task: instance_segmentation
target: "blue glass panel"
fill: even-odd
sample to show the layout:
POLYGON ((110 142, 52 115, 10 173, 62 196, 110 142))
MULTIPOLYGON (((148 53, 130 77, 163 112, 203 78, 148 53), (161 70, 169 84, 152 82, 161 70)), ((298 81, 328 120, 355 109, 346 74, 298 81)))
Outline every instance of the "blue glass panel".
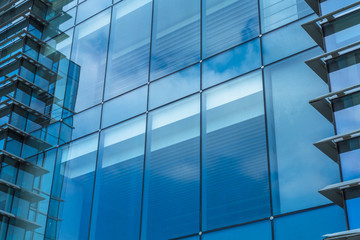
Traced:
POLYGON ((356 85, 360 84, 360 50, 357 50, 328 61, 327 63, 332 91, 336 91, 356 85))
POLYGON ((101 102, 103 93, 103 88, 105 68, 107 49, 109 32, 110 14, 110 9, 100 14, 79 25, 75 29, 74 40, 72 52, 72 60, 81 67, 80 72, 80 77, 75 107, 75 111, 78 112, 82 110, 95 105, 101 102))
POLYGON ((231 225, 237 224, 270 216, 270 202, 267 153, 262 78, 261 71, 257 71, 227 83, 205 91, 203 95, 203 114, 202 133, 203 139, 202 144, 203 167, 202 208, 203 230, 209 230, 231 225))
POLYGON ((237 239, 246 240, 272 240, 271 225, 270 221, 263 221, 265 222, 260 222, 244 225, 239 227, 235 227, 218 231, 205 234, 202 236, 202 240, 233 240, 237 239))
POLYGON ((337 20, 327 23, 323 24, 322 29, 323 27, 323 32, 325 37, 326 49, 329 52, 334 50, 351 44, 356 42, 360 40, 360 26, 359 21, 360 15, 360 11, 354 11, 336 19, 337 20))
POLYGON ((200 102, 199 95, 196 95, 152 112, 149 115, 146 156, 145 180, 143 210, 142 229, 142 240, 165 240, 188 235, 199 233, 200 177, 200 102))
POLYGON ((200 90, 200 65, 198 64, 188 68, 175 73, 171 75, 150 84, 149 109, 152 109, 167 103, 173 101, 190 94, 200 90))
POLYGON ((325 15, 334 11, 342 8, 349 5, 354 3, 358 1, 359 0, 348 0, 344 1, 334 0, 324 0, 320 3, 322 15, 325 15))
POLYGON ((149 87, 145 86, 140 88, 118 97, 105 103, 103 106, 102 127, 103 128, 135 116, 142 113, 146 112, 147 102, 147 92, 149 87))
POLYGON ((306 18, 286 26, 276 31, 274 31, 263 36, 262 41, 263 56, 264 64, 268 64, 296 53, 314 46, 316 45, 314 41, 310 37, 301 26, 302 24, 306 23, 315 18, 313 14, 312 16, 306 18))
POLYGON ((193 236, 191 237, 183 238, 180 240, 200 240, 200 237, 198 236, 193 236))
POLYGON ((318 190, 328 185, 339 181, 338 165, 317 149, 313 143, 334 134, 333 125, 329 122, 310 105, 308 101, 328 92, 328 86, 303 62, 321 53, 320 49, 314 49, 265 68, 265 85, 270 155, 274 213, 278 214, 308 208, 330 202, 318 193, 318 190))
POLYGON ((274 219, 274 231, 276 240, 302 240, 306 239, 309 240, 322 239, 322 236, 326 234, 340 232, 346 230, 344 212, 340 207, 336 206, 330 206, 332 207, 327 207, 296 214, 282 217, 274 219))
POLYGON ((144 84, 148 81, 149 67, 150 41, 151 24, 152 2, 151 0, 124 0, 115 6, 113 10, 111 33, 110 40, 106 82, 105 89, 105 100, 113 97, 144 84))
POLYGON ((296 20, 312 13, 313 12, 309 6, 307 5, 305 1, 301 0, 260 0, 260 9, 261 19, 262 33, 267 32, 291 22, 296 21, 296 20))
POLYGON ((95 170, 98 142, 98 133, 74 142, 59 149, 56 166, 56 172, 57 174, 54 180, 53 192, 54 196, 61 200, 59 210, 59 217, 62 221, 57 222, 57 239, 61 240, 78 239, 87 239, 88 235, 90 216, 95 170))
POLYGON ((102 1, 96 0, 88 0, 78 6, 77 17, 76 22, 79 23, 89 17, 99 12, 112 4, 112 0, 100 0, 102 1))
POLYGON ((203 62, 202 74, 203 84, 203 89, 209 87, 240 75, 260 67, 261 65, 260 47, 260 43, 259 38, 237 47, 213 57, 203 62))
POLYGON ((357 198, 346 200, 347 211, 350 228, 351 229, 356 229, 360 228, 360 197, 357 197, 357 198))
POLYGON ((91 232, 91 239, 139 239, 141 202, 143 169, 145 142, 145 135, 146 117, 144 115, 140 117, 115 126, 103 131, 101 136, 95 188, 91 232))
POLYGON ((83 136, 98 130, 100 126, 101 106, 97 106, 93 108, 92 108, 80 113, 73 116, 73 123, 70 125, 74 127, 72 131, 72 139, 75 139, 83 136))
POLYGON ((355 130, 360 129, 360 93, 354 93, 344 97, 333 100, 333 107, 334 111, 337 134, 341 134, 350 132, 355 130))
POLYGON ((154 4, 154 16, 152 40, 151 73, 151 79, 153 80, 190 65, 200 60, 200 0, 157 0, 154 4))
POLYGON ((203 3, 202 25, 203 35, 202 42, 202 57, 205 58, 244 42, 259 35, 258 1, 250 0, 204 0, 203 3))
POLYGON ((347 152, 345 152, 340 154, 341 164, 341 168, 344 182, 345 181, 351 180, 353 179, 360 178, 360 149, 359 149, 347 152))

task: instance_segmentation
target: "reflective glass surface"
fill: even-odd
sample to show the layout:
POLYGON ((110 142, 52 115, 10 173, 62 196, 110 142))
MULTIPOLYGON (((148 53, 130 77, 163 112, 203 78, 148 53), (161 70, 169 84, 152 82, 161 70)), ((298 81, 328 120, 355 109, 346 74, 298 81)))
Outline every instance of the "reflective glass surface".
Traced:
POLYGON ((152 0, 124 0, 115 6, 113 10, 111 32, 109 47, 109 52, 105 90, 105 100, 113 97, 144 84, 148 81, 149 66, 151 22, 152 4, 152 0))
POLYGON ((204 92, 203 97, 202 162, 202 220, 203 230, 209 230, 241 223, 270 216, 270 201, 268 176, 267 155, 262 78, 261 72, 257 71, 204 92))
POLYGON ((261 66, 260 47, 260 43, 259 39, 254 39, 256 40, 251 41, 206 60, 203 62, 202 71, 202 89, 209 87, 240 75, 260 67, 261 66))
POLYGON ((354 93, 340 98, 335 99, 332 101, 335 118, 336 128, 338 134, 342 134, 347 133, 360 129, 360 95, 359 91, 354 93))
POLYGON ((329 73, 331 88, 332 91, 337 91, 356 85, 360 84, 360 51, 357 50, 352 52, 348 53, 327 61, 327 65, 329 73))
POLYGON ((259 35, 259 28, 258 5, 257 1, 251 0, 221 0, 223 1, 215 0, 204 0, 203 2, 202 25, 203 36, 202 41, 202 57, 206 58, 234 46, 246 41, 259 35))
POLYGON ((309 6, 307 5, 305 1, 301 0, 260 0, 260 12, 262 28, 263 33, 277 28, 310 14, 313 12, 309 6))
POLYGON ((110 10, 107 10, 83 23, 76 27, 71 59, 80 66, 80 78, 75 108, 75 111, 80 111, 101 102, 103 93, 104 76, 109 32, 110 16, 110 10))
POLYGON ((346 203, 348 216, 349 221, 350 229, 356 229, 360 228, 360 197, 359 197, 351 199, 347 200, 346 199, 346 203))
POLYGON ((142 185, 146 120, 145 115, 141 117, 128 121, 105 130, 101 134, 95 189, 92 218, 91 239, 126 239, 130 240, 139 238, 142 185))
POLYGON ((56 174, 53 185, 53 196, 61 200, 58 205, 59 218, 63 220, 57 223, 56 234, 57 239, 71 240, 80 239, 87 239, 90 220, 90 214, 93 190, 96 160, 98 144, 98 133, 74 142, 59 149, 57 158, 56 169, 55 168, 56 174))
POLYGON ((272 240, 271 225, 270 221, 262 221, 264 222, 259 222, 248 224, 241 226, 217 231, 209 233, 204 234, 202 238, 202 240, 232 240, 239 239, 239 236, 241 236, 241 240, 253 240, 257 239, 266 240, 272 240))
POLYGON ((262 38, 262 44, 263 56, 264 64, 268 64, 291 55, 314 46, 315 46, 315 42, 311 38, 305 31, 301 26, 303 24, 315 18, 315 16, 313 15, 311 16, 296 22, 288 25, 276 31, 274 31, 264 35, 262 38))
POLYGON ((154 82, 150 83, 150 88, 149 109, 152 109, 167 103, 173 101, 190 94, 196 92, 200 90, 200 65, 199 64, 190 67, 170 75, 154 82))
POLYGON ((323 15, 325 15, 329 13, 342 8, 349 5, 354 3, 358 1, 359 0, 348 0, 344 1, 332 0, 322 0, 320 4, 321 8, 321 11, 323 15))
POLYGON ((200 0, 157 0, 154 4, 153 29, 152 39, 151 74, 151 79, 153 80, 185 67, 200 60, 200 0))
POLYGON ((360 178, 360 149, 344 152, 340 154, 341 168, 343 179, 345 181, 352 180, 358 178, 360 178))
POLYGON ((326 234, 340 232, 346 230, 344 213, 342 209, 337 206, 328 207, 287 216, 281 217, 274 220, 274 231, 276 240, 290 240, 318 239, 322 239, 322 236, 326 234))
POLYGON ((99 12, 112 4, 112 0, 100 0, 102 1, 94 0, 87 0, 78 6, 77 17, 76 22, 79 23, 93 15, 99 12))
POLYGON ((326 46, 327 51, 332 51, 338 48, 343 47, 356 42, 360 40, 360 25, 359 21, 360 15, 360 11, 358 10, 340 17, 335 20, 328 23, 325 23, 322 27, 325 36, 325 40, 326 46))
POLYGON ((154 111, 149 113, 145 167, 145 181, 142 222, 142 239, 151 240, 164 240, 187 235, 199 233, 199 228, 200 176, 200 100, 198 95, 196 95, 154 111))
POLYGON ((328 87, 304 62, 314 56, 321 54, 320 50, 314 49, 265 68, 265 86, 270 154, 274 213, 279 214, 328 203, 328 200, 319 194, 318 190, 328 185, 339 181, 338 165, 317 149, 313 143, 334 134, 333 125, 329 122, 310 105, 308 101, 328 92, 328 87))
POLYGON ((103 107, 102 124, 102 128, 106 127, 145 112, 147 108, 147 95, 148 87, 144 86, 138 89, 137 89, 104 103, 103 107))

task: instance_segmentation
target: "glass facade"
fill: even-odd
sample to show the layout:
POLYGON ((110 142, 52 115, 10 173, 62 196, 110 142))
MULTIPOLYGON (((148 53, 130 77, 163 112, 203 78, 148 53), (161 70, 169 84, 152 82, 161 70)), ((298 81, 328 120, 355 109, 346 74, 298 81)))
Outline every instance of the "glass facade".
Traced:
POLYGON ((326 57, 327 52, 358 44, 360 20, 355 0, 343 5, 334 0, 314 0, 324 15, 348 6, 349 12, 335 14, 331 21, 320 21, 309 0, 44 0, 7 0, 0 4, 0 46, 1 52, 0 71, 0 239, 53 240, 61 239, 188 240, 287 240, 320 239, 326 234, 359 228, 359 193, 343 189, 345 210, 317 192, 325 186, 360 178, 360 141, 357 132, 332 143, 337 156, 319 151, 317 142, 335 135, 348 134, 360 128, 359 50, 355 48, 326 57), (319 46, 303 25, 316 21, 326 47, 319 46), (332 121, 321 115, 323 108, 311 107, 319 95, 332 121), (308 60, 321 56, 321 64, 308 68, 308 60), (326 80, 317 70, 319 65, 326 74, 326 80))

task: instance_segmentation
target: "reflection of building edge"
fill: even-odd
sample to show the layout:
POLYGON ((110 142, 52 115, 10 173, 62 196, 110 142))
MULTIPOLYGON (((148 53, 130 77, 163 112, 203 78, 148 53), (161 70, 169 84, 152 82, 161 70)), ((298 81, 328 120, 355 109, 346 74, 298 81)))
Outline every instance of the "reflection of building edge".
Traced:
MULTIPOLYGON (((0 68, 0 138, 2 146, 0 150, 1 165, 0 178, 0 216, 1 220, 0 233, 1 240, 22 235, 24 239, 27 232, 44 227, 35 222, 36 215, 40 212, 38 202, 45 199, 44 195, 49 195, 34 187, 35 178, 47 174, 49 171, 33 162, 39 157, 35 155, 53 146, 58 145, 61 139, 60 132, 54 133, 54 129, 66 128, 71 130, 72 126, 61 119, 72 116, 79 75, 79 66, 70 61, 61 53, 43 41, 45 31, 57 34, 61 33, 56 26, 50 25, 48 21, 49 17, 59 16, 66 21, 69 16, 62 12, 62 6, 72 1, 24 0, 9 0, 0 2, 0 47, 1 51, 0 68), (60 66, 63 61, 67 62, 68 69, 66 73, 60 73, 60 66), (66 87, 56 88, 59 82, 66 87), (24 177, 18 177, 21 173, 24 177)), ((66 34, 62 33, 62 37, 57 43, 67 38, 66 34)), ((57 201, 61 200, 51 199, 57 201)))
MULTIPOLYGON (((303 27, 318 45, 326 51, 323 24, 332 24, 337 18, 347 16, 354 12, 360 6, 360 1, 322 16, 321 13, 319 0, 305 0, 308 4, 320 17, 302 25, 303 27)), ((339 155, 344 147, 349 151, 360 148, 359 143, 360 130, 356 130, 347 133, 338 135, 324 139, 314 144, 320 150, 338 164, 341 171, 341 164, 339 155)), ((349 54, 352 54, 360 49, 360 42, 356 42, 342 47, 309 60, 306 63, 323 81, 329 85, 329 89, 331 89, 330 77, 329 76, 330 70, 328 66, 329 61, 336 60, 349 54)), ((347 181, 343 181, 339 183, 327 186, 319 191, 319 192, 333 202, 341 207, 345 210, 345 216, 351 209, 346 209, 346 200, 360 197, 360 178, 347 181)), ((310 101, 310 104, 324 116, 328 120, 333 123, 336 129, 334 113, 334 101, 360 92, 360 88, 359 84, 354 86, 349 86, 345 89, 334 91, 328 94, 319 97, 310 101)), ((360 239, 360 229, 350 229, 349 218, 346 218, 347 224, 349 230, 342 232, 329 234, 324 236, 326 240, 355 240, 360 239)), ((351 63, 346 63, 346 66, 350 66, 351 63)), ((360 24, 358 22, 354 24, 360 24)))

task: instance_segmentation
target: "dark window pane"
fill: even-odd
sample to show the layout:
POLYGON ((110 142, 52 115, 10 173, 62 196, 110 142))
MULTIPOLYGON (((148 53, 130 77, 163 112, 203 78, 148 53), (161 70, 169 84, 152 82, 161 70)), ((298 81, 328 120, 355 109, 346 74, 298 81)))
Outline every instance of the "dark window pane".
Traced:
POLYGON ((210 56, 244 42, 259 35, 259 27, 258 6, 257 1, 251 0, 221 0, 223 1, 215 0, 203 0, 203 23, 203 43, 202 47, 203 53, 203 58, 206 58, 210 56))
POLYGON ((262 78, 261 72, 257 71, 212 89, 205 91, 203 97, 203 127, 202 131, 203 137, 203 169, 203 186, 202 215, 203 231, 241 223, 270 216, 270 198, 269 191, 266 138, 262 78))
POLYGON ((200 60, 200 0, 157 0, 155 3, 152 41, 151 72, 151 79, 153 80, 185 67, 200 60))
POLYGON ((144 84, 148 81, 149 67, 150 41, 151 22, 152 4, 152 0, 124 0, 115 6, 113 11, 110 42, 105 91, 105 100, 113 97, 144 84))
POLYGON ((197 233, 199 232, 199 212, 200 164, 200 100, 198 95, 183 100, 150 113, 149 118, 146 158, 144 198, 142 228, 142 239, 151 240, 165 240, 197 233))
POLYGON ((102 132, 101 136, 97 169, 95 193, 93 208, 91 234, 91 239, 139 239, 142 185, 146 120, 145 116, 140 117, 110 128, 102 132))

